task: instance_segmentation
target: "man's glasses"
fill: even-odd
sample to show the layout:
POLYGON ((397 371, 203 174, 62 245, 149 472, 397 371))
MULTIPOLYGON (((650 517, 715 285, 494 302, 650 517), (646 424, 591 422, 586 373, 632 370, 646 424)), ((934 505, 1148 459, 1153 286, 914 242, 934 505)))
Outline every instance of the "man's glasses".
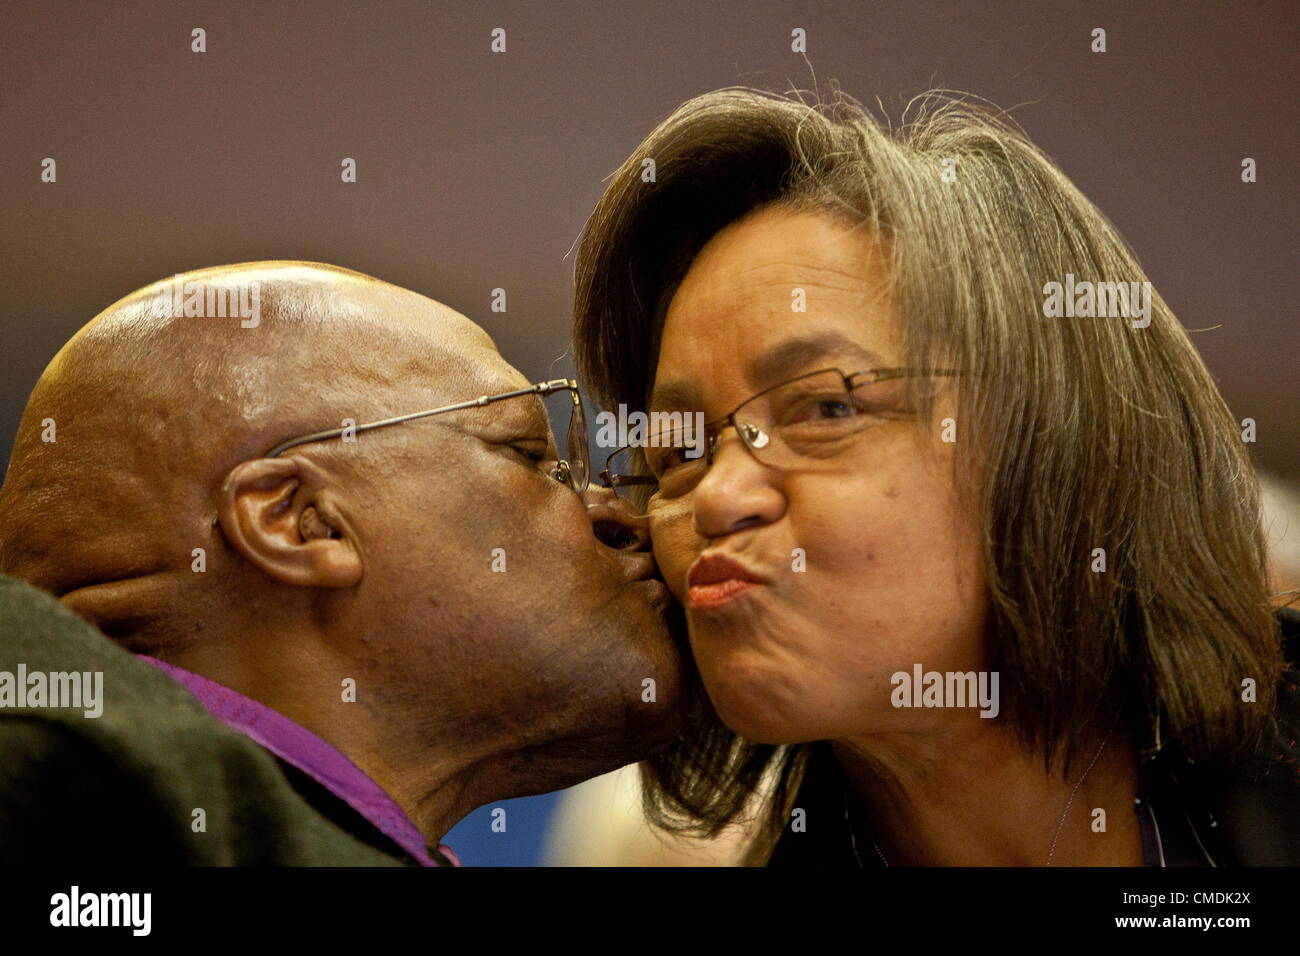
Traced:
POLYGON ((576 380, 568 379, 536 383, 527 387, 493 395, 486 395, 466 401, 359 425, 307 434, 281 442, 263 455, 266 459, 276 457, 291 448, 304 444, 338 438, 349 433, 357 433, 464 409, 483 406, 502 400, 530 395, 546 396, 568 391, 571 401, 565 447, 567 458, 547 463, 547 470, 551 477, 569 487, 581 495, 588 488, 590 471, 586 421, 576 380))
POLYGON ((905 378, 960 375, 959 369, 866 369, 848 375, 833 367, 804 374, 753 395, 727 416, 704 425, 702 435, 694 433, 687 415, 661 415, 662 427, 656 427, 653 413, 645 446, 622 448, 610 455, 598 478, 642 514, 690 492, 697 486, 715 459, 723 430, 734 428, 746 448, 760 462, 778 468, 814 468, 834 457, 851 438, 877 423, 897 415, 906 402, 905 378))

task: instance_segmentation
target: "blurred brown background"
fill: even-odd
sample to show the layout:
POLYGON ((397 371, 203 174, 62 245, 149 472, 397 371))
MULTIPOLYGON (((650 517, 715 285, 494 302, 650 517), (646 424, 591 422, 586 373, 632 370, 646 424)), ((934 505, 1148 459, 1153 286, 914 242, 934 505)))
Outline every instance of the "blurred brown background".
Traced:
POLYGON ((1296 311, 1295 204, 1297 7, 1293 2, 1086 3, 1069 10, 1037 3, 884 2, 582 3, 307 2, 31 3, 6 1, 1 15, 0 310, 5 366, 0 402, 0 460, 6 461, 23 402, 45 363, 72 333, 106 304, 152 280, 203 265, 268 258, 318 259, 358 269, 438 298, 486 326, 508 359, 533 379, 566 369, 573 244, 607 177, 652 125, 690 95, 729 84, 812 86, 806 62, 790 49, 790 30, 803 27, 815 75, 872 104, 878 96, 895 121, 909 96, 933 85, 972 91, 1014 111, 1020 122, 1120 227, 1183 322, 1194 337, 1237 415, 1258 420, 1257 461, 1283 476, 1300 480, 1300 422, 1295 413, 1296 311), (507 289, 509 312, 489 312, 490 289, 507 289), (340 183, 341 158, 358 160, 358 183, 340 183), (1090 30, 1107 29, 1108 53, 1089 52, 1090 30), (1240 160, 1258 161, 1258 183, 1240 183, 1240 160), (507 29, 507 53, 490 53, 490 30, 507 29), (40 182, 41 159, 57 159, 58 183, 40 182), (207 30, 207 53, 190 52, 190 30, 207 30))

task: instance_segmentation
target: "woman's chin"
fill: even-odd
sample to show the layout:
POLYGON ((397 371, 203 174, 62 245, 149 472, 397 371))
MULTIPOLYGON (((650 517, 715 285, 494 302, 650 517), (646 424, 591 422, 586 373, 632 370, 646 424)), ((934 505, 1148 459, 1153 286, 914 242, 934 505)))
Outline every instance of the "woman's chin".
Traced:
POLYGON ((779 728, 768 728, 761 726, 747 730, 744 724, 737 724, 724 719, 724 723, 733 731, 751 743, 777 746, 790 745, 806 742, 802 737, 789 737, 781 732, 779 728))
POLYGON ((771 686, 747 681, 737 681, 733 675, 727 679, 711 681, 707 675, 703 678, 717 715, 727 727, 746 739, 755 743, 777 745, 798 743, 817 738, 809 735, 800 714, 791 710, 792 701, 780 694, 773 694, 771 686))

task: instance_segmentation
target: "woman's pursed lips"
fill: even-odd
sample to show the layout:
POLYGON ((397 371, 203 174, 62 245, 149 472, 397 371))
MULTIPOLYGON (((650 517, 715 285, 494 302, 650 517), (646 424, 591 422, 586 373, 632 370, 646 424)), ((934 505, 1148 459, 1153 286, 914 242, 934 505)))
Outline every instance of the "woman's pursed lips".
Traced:
POLYGON ((719 607, 730 602, 749 591, 767 583, 766 579, 735 558, 716 552, 701 555, 690 568, 687 581, 688 586, 687 605, 691 610, 708 610, 719 607))

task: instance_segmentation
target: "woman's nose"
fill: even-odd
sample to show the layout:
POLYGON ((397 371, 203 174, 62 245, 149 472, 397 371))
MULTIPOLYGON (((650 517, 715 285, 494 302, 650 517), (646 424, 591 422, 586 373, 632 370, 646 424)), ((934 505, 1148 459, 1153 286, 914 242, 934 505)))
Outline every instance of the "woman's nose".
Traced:
POLYGON ((613 489, 591 485, 583 494, 595 536, 606 546, 618 551, 650 551, 650 538, 648 520, 635 514, 629 503, 618 497, 613 489))
POLYGON ((695 531, 703 537, 716 538, 756 525, 774 522, 784 514, 786 503, 784 495, 774 482, 776 470, 757 460, 737 435, 723 434, 713 454, 713 461, 692 494, 693 520, 695 531))

